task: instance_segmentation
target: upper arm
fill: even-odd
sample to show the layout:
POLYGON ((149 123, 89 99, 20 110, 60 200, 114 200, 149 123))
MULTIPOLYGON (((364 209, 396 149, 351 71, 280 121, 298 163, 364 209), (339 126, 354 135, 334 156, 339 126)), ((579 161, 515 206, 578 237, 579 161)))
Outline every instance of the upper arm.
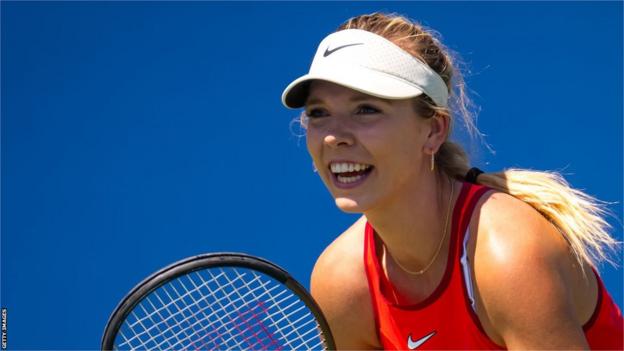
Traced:
POLYGON ((509 349, 587 349, 588 345, 582 329, 582 322, 578 320, 570 292, 570 282, 564 268, 570 259, 568 247, 564 240, 554 227, 535 210, 518 200, 503 194, 495 194, 482 205, 475 258, 475 277, 483 307, 491 326, 509 349))
MULTIPOLYGON (((376 334, 371 302, 368 290, 367 280, 362 263, 362 255, 357 255, 362 249, 349 252, 349 247, 353 247, 353 243, 349 243, 350 238, 345 237, 346 232, 327 248, 316 262, 311 278, 311 294, 319 305, 330 326, 331 331, 336 343, 337 349, 360 350, 377 348, 376 334)), ((363 242, 359 246, 363 246, 363 242)))

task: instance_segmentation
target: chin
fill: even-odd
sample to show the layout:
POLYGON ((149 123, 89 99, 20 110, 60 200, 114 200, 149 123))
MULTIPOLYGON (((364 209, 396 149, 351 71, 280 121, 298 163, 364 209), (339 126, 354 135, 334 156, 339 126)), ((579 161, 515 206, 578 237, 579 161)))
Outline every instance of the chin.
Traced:
POLYGON ((352 199, 343 197, 338 197, 336 198, 335 199, 335 203, 338 208, 344 212, 349 213, 362 213, 365 211, 364 210, 360 204, 356 201, 352 199))

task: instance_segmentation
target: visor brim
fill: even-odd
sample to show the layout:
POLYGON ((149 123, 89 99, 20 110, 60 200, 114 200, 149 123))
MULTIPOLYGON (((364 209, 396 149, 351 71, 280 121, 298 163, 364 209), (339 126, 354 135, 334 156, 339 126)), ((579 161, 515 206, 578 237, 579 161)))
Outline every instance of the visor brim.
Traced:
POLYGON ((406 99, 415 97, 423 94, 423 90, 398 77, 361 67, 353 67, 347 68, 334 66, 334 70, 321 72, 317 71, 300 77, 289 84, 284 91, 282 95, 282 103, 287 107, 293 109, 300 108, 304 106, 308 96, 310 83, 315 80, 320 80, 329 82, 343 86, 365 94, 384 99, 406 99))

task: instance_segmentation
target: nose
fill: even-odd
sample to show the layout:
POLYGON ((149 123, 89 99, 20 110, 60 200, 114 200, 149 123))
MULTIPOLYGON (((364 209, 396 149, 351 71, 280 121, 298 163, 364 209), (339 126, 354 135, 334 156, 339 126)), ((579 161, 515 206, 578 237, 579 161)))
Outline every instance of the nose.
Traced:
POLYGON ((345 134, 331 133, 324 137, 324 143, 328 146, 332 147, 333 148, 337 148, 341 146, 348 146, 353 145, 353 138, 345 134))
POLYGON ((334 123, 333 128, 329 129, 323 139, 325 145, 333 148, 337 148, 343 146, 350 146, 354 144, 354 135, 340 122, 336 122, 338 123, 334 123))

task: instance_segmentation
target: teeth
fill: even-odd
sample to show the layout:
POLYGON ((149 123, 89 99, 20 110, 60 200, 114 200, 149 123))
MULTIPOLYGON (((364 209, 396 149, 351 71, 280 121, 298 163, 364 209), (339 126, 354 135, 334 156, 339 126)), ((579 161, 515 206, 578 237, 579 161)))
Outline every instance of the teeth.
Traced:
POLYGON ((330 166, 332 172, 335 173, 341 173, 357 171, 362 171, 367 169, 371 167, 370 165, 355 163, 348 163, 344 162, 342 163, 331 163, 330 166))
POLYGON ((351 177, 345 177, 338 175, 337 178, 339 182, 344 183, 352 183, 362 178, 362 175, 359 175, 351 177))

